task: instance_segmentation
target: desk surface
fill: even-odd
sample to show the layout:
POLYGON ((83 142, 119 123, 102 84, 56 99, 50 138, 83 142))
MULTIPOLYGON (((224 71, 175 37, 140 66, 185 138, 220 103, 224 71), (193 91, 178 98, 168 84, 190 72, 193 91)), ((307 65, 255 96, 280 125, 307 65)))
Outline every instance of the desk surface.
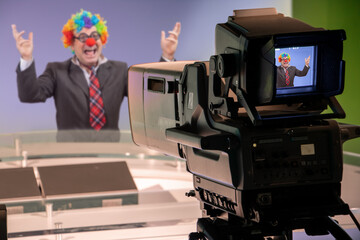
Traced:
MULTIPOLYGON (((199 202, 194 198, 187 198, 184 194, 193 188, 192 175, 186 171, 185 162, 136 146, 126 139, 123 143, 57 143, 46 140, 37 142, 30 141, 23 141, 19 149, 8 145, 0 147, 0 168, 8 174, 0 175, 6 179, 6 184, 16 184, 25 189, 20 194, 37 192, 36 198, 20 201, 16 195, 9 201, 5 201, 8 208, 8 227, 9 239, 23 240, 54 239, 93 240, 127 239, 168 240, 187 239, 188 233, 196 230, 196 220, 201 217, 199 202), (121 186, 120 176, 121 166, 125 161, 133 180, 133 184, 121 186), (106 186, 97 181, 93 181, 96 175, 87 174, 89 169, 95 170, 97 166, 103 166, 101 174, 97 176, 108 182, 106 186), (47 179, 45 184, 41 179, 45 194, 39 195, 38 183, 32 174, 37 171, 41 178, 47 179), (129 195, 127 187, 137 190, 137 202, 126 202, 129 195), (22 169, 21 155, 18 150, 27 152, 28 159, 26 163, 27 167, 22 169), (20 172, 27 181, 18 183, 19 179, 13 176, 12 172, 20 172), (65 185, 70 185, 72 190, 64 189, 65 185), (112 176, 116 179, 109 181, 105 179, 112 176), (71 186, 74 181, 83 184, 71 186), (101 191, 105 188, 109 191, 101 191), (57 208, 61 205, 66 207, 57 208)), ((360 189, 357 185, 360 181, 360 167, 345 164, 342 186, 342 198, 349 204, 357 218, 360 220, 360 189)), ((346 230, 351 232, 352 236, 360 237, 348 215, 335 217, 346 230)), ((295 231, 293 240, 308 239, 303 231, 295 231)), ((315 238, 318 239, 329 239, 329 236, 315 238)), ((24 139, 34 139, 27 135, 24 139)))

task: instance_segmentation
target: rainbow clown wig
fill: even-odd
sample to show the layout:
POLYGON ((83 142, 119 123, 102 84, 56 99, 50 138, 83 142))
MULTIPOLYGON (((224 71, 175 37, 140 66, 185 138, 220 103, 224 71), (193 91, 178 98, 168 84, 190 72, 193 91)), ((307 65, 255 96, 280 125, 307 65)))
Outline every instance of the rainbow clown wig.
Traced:
POLYGON ((289 62, 291 61, 291 58, 289 54, 287 53, 283 53, 279 55, 278 60, 280 63, 282 59, 283 58, 287 57, 289 62))
POLYGON ((101 37, 102 44, 105 45, 107 41, 108 35, 106 23, 107 22, 103 20, 99 14, 94 14, 94 16, 91 12, 85 11, 81 9, 81 11, 73 15, 72 16, 67 22, 64 26, 62 31, 63 35, 62 40, 65 48, 66 48, 72 45, 73 41, 74 33, 80 32, 84 27, 86 28, 90 28, 93 26, 95 26, 97 30, 101 37))

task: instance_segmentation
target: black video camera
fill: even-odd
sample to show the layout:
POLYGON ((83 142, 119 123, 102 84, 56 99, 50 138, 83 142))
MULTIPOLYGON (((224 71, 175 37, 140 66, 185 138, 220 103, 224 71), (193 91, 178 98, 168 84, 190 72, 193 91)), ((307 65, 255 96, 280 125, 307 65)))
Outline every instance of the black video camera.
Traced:
POLYGON ((350 213, 349 206, 341 200, 342 160, 342 143, 347 139, 358 137, 353 127, 341 125, 331 118, 345 118, 345 113, 334 96, 342 93, 344 85, 343 41, 346 37, 343 30, 326 30, 312 27, 295 19, 278 14, 275 9, 234 10, 234 16, 230 16, 227 22, 216 26, 216 55, 210 57, 209 61, 198 62, 180 61, 169 63, 156 63, 133 65, 129 70, 129 110, 132 135, 134 143, 186 160, 188 171, 193 174, 194 189, 188 193, 200 201, 205 218, 198 223, 198 228, 209 239, 228 239, 223 236, 245 236, 252 237, 280 235, 285 231, 289 232, 302 227, 315 234, 322 234, 325 226, 315 227, 317 222, 328 222, 327 216, 350 213), (214 224, 214 218, 224 222, 214 224))

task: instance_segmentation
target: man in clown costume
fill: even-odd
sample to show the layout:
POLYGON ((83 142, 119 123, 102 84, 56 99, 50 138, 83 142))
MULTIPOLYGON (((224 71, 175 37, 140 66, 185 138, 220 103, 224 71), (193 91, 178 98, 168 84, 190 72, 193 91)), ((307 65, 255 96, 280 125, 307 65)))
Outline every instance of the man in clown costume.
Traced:
MULTIPOLYGON (((69 60, 62 62, 52 62, 48 64, 43 74, 37 78, 33 56, 33 34, 29 33, 29 39, 23 38, 24 31, 18 32, 15 25, 12 25, 13 34, 17 48, 21 56, 20 62, 16 70, 17 74, 18 93, 21 102, 45 102, 47 98, 54 97, 56 109, 56 119, 58 131, 57 136, 57 141, 119 141, 120 136, 118 125, 120 108, 123 98, 127 96, 127 64, 123 62, 110 60, 102 55, 102 48, 106 44, 108 36, 106 23, 100 15, 82 10, 72 16, 64 26, 62 31, 63 35, 62 39, 65 48, 70 47, 74 54, 69 60)), ((161 32, 161 47, 163 52, 161 61, 172 61, 177 47, 181 24, 176 22, 174 29, 169 32, 169 36, 165 39, 165 32, 161 32)))
POLYGON ((277 67, 277 88, 292 87, 294 87, 294 80, 295 76, 297 76, 301 77, 306 76, 310 67, 309 65, 310 61, 310 55, 309 57, 305 59, 305 65, 303 69, 301 71, 294 66, 290 66, 291 56, 287 53, 283 53, 279 55, 278 60, 281 64, 281 65, 277 67))

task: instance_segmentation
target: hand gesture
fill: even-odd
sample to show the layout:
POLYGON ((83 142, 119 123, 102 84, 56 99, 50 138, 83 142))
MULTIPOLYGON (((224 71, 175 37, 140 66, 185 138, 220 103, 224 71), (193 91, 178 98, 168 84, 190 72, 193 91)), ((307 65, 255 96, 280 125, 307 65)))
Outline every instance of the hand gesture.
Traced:
POLYGON ((308 68, 309 66, 310 60, 310 56, 307 58, 305 58, 305 64, 308 68))
POLYGON ((24 35, 25 31, 18 32, 14 23, 12 26, 11 24, 13 35, 13 36, 16 42, 16 46, 21 56, 24 60, 30 60, 32 59, 33 47, 33 34, 31 31, 29 34, 29 39, 24 39, 23 37, 23 33, 24 35))
POLYGON ((177 22, 174 27, 173 30, 168 32, 170 34, 169 35, 166 39, 165 36, 165 32, 163 31, 161 31, 161 43, 162 53, 163 57, 168 58, 166 59, 172 60, 174 59, 174 55, 176 51, 178 43, 178 37, 180 33, 181 29, 181 25, 180 22, 177 22))

